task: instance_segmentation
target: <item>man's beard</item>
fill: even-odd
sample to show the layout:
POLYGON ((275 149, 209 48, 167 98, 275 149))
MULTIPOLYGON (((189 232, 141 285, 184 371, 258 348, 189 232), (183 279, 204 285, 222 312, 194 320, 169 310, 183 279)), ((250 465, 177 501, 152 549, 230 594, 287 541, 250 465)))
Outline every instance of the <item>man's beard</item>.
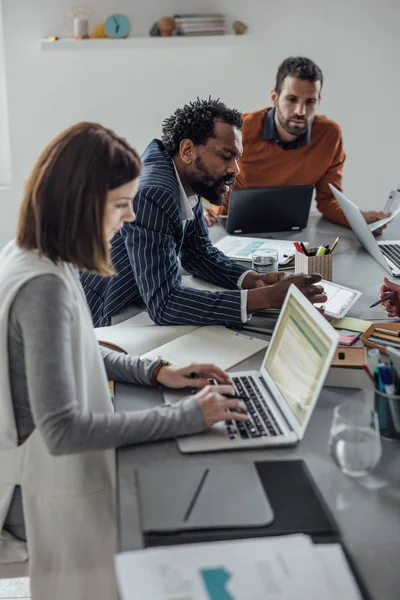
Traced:
POLYGON ((277 114, 278 121, 280 125, 284 130, 285 132, 289 134, 297 137, 301 135, 308 129, 309 125, 308 121, 304 118, 302 118, 304 125, 290 125, 285 119, 283 115, 278 106, 276 110, 277 114))
POLYGON ((226 192, 223 188, 224 183, 225 184, 232 187, 235 181, 235 175, 226 175, 217 179, 212 176, 202 161, 200 157, 196 157, 194 164, 198 172, 197 179, 191 182, 191 187, 194 192, 207 200, 212 204, 219 206, 223 203, 226 192))

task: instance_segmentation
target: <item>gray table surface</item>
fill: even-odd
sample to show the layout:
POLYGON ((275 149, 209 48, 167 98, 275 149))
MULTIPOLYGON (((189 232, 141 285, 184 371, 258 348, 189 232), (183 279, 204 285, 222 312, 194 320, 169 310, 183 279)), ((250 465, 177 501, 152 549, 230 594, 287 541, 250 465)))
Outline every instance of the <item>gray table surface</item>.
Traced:
MULTIPOLYGON (((368 486, 344 476, 330 458, 327 444, 333 409, 336 405, 348 399, 362 401, 366 391, 324 387, 302 442, 294 448, 183 455, 179 451, 175 441, 167 441, 120 449, 117 453, 118 507, 119 551, 143 548, 139 517, 134 472, 136 467, 186 464, 247 462, 267 460, 304 459, 336 519, 347 547, 355 562, 373 600, 393 600, 400 597, 400 570, 397 563, 400 550, 400 443, 383 440, 382 458, 368 486)), ((331 224, 317 215, 311 215, 308 229, 298 233, 268 235, 276 238, 308 241, 312 244, 331 243, 338 234, 342 236, 334 254, 333 281, 361 290, 363 294, 349 315, 370 320, 386 319, 381 306, 369 311, 368 307, 377 297, 377 293, 385 272, 360 246, 351 231, 331 224)), ((122 411, 143 409, 162 404, 162 394, 158 389, 122 384, 116 384, 116 409, 122 411)), ((244 362, 234 370, 246 368, 258 370, 264 353, 260 353, 244 362)), ((394 222, 381 239, 400 239, 400 229, 394 222)), ((212 238, 220 237, 223 228, 217 225, 210 229, 212 238)), ((295 511, 296 501, 294 497, 293 504, 295 511)))

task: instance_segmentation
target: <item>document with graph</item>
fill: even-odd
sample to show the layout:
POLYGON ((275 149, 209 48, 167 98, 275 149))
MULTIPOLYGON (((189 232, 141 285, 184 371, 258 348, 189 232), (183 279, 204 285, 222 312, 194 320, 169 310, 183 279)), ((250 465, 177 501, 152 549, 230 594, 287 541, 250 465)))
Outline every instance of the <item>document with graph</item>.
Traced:
POLYGON ((350 600, 361 600, 359 593, 341 549, 338 545, 332 544, 331 552, 325 545, 323 557, 307 535, 300 535, 188 545, 149 549, 121 554, 116 557, 116 573, 122 600, 320 600, 336 600, 341 597, 350 600))

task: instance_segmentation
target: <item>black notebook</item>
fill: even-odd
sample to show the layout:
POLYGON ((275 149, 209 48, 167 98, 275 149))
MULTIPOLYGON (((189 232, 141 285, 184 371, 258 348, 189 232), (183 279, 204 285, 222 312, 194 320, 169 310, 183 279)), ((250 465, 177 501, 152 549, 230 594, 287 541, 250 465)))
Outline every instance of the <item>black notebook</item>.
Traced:
MULTIPOLYGON (((344 551, 349 564, 364 600, 371 600, 353 562, 342 542, 339 530, 333 516, 314 481, 308 468, 303 460, 257 462, 255 466, 270 504, 274 513, 274 520, 270 525, 244 528, 219 529, 215 528, 196 530, 189 530, 169 532, 143 532, 144 547, 150 547, 261 537, 301 533, 308 534, 315 543, 340 543, 344 551)), ((182 467, 183 477, 185 469, 191 467, 182 467)))

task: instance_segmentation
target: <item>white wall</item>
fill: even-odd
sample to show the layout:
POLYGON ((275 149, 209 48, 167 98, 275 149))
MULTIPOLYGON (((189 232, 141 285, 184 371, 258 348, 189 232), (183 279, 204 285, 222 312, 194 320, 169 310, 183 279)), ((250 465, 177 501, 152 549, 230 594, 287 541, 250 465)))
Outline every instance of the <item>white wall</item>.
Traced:
POLYGON ((12 190, 0 190, 0 248, 13 234, 24 180, 36 155, 47 141, 62 128, 82 119, 97 120, 123 134, 141 151, 152 137, 159 134, 161 121, 178 107, 197 96, 218 96, 232 106, 247 111, 267 106, 278 63, 291 54, 302 54, 312 58, 322 67, 326 80, 320 112, 338 121, 342 125, 347 156, 344 183, 346 193, 363 208, 382 207, 389 190, 400 182, 399 149, 399 115, 400 80, 399 73, 400 37, 397 32, 400 21, 400 2, 396 0, 283 0, 272 2, 260 0, 92 0, 99 22, 114 11, 130 15, 135 35, 146 35, 151 25, 159 16, 182 12, 215 10, 226 13, 231 21, 239 17, 248 23, 252 34, 244 45, 196 46, 188 48, 67 52, 41 52, 40 39, 45 36, 63 33, 63 15, 70 6, 78 3, 62 0, 3 0, 13 174, 14 178, 12 190))

